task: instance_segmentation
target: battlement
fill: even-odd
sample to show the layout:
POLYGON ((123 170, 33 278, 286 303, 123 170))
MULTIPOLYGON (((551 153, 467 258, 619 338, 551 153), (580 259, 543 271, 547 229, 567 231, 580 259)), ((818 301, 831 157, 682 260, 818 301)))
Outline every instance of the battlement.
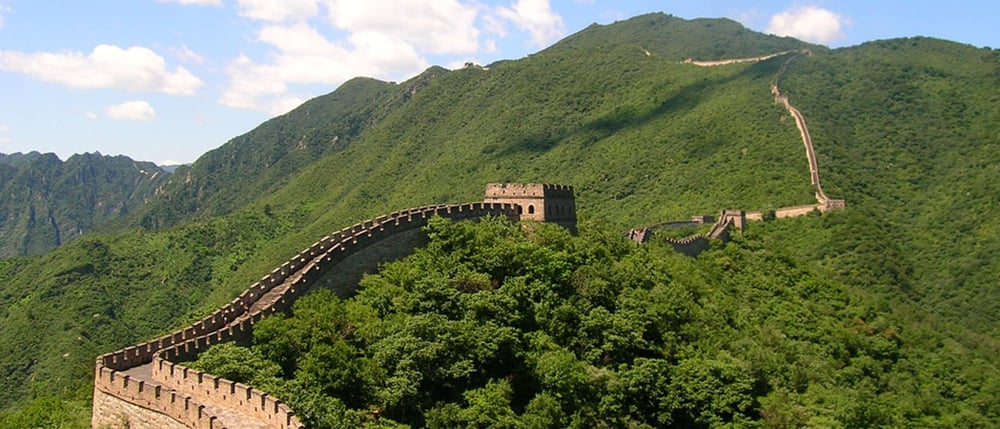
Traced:
POLYGON ((571 186, 550 184, 491 183, 486 186, 485 199, 486 203, 504 203, 516 205, 519 219, 556 223, 574 232, 576 231, 576 211, 574 190, 571 186))
POLYGON ((486 194, 487 202, 491 199, 501 198, 518 197, 524 198, 528 197, 541 198, 574 198, 573 186, 552 184, 543 184, 533 183, 529 184, 511 183, 492 183, 487 185, 486 194))
POLYGON ((846 204, 845 200, 841 199, 826 199, 824 205, 827 210, 837 210, 846 208, 846 204))
MULTIPOLYGON (((515 221, 523 218, 518 212, 524 208, 509 202, 487 201, 453 205, 433 205, 404 210, 377 217, 327 235, 263 277, 230 302, 203 319, 167 335, 100 356, 96 360, 92 427, 171 428, 242 428, 241 419, 250 419, 269 428, 292 429, 303 427, 294 412, 278 399, 242 384, 187 368, 183 363, 197 358, 198 354, 213 345, 228 342, 245 342, 251 337, 254 324, 267 315, 287 310, 299 296, 321 283, 329 271, 340 277, 353 268, 344 267, 344 261, 362 255, 362 270, 371 269, 385 261, 363 255, 370 249, 383 245, 395 248, 418 245, 398 238, 421 230, 434 215, 456 220, 473 220, 488 216, 503 216, 515 221)), ((564 197, 539 200, 567 203, 566 192, 570 195, 568 203, 572 203, 572 187, 553 185, 540 185, 529 188, 544 195, 555 193, 564 197)), ((520 189, 526 194, 529 187, 510 186, 509 190, 520 189)))

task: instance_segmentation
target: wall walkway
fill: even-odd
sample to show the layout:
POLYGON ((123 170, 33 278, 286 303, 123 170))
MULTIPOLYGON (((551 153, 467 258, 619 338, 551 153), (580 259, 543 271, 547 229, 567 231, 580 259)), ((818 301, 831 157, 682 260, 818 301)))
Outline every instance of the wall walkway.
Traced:
MULTIPOLYGON (((790 103, 787 96, 781 93, 779 83, 791 62, 804 55, 812 55, 810 50, 797 51, 785 51, 765 56, 708 61, 697 61, 690 58, 682 63, 703 67, 709 67, 751 62, 758 62, 785 55, 794 54, 784 62, 771 83, 771 92, 774 97, 775 103, 783 105, 794 119, 804 145, 810 172, 810 181, 818 204, 784 207, 775 210, 775 218, 793 217, 806 215, 814 211, 824 211, 842 209, 846 207, 845 201, 828 198, 822 188, 816 154, 805 119, 801 112, 790 103)), ((764 220, 761 212, 730 211, 724 211, 709 233, 702 235, 695 235, 680 239, 666 239, 678 252, 694 256, 709 247, 708 239, 719 238, 728 239, 728 229, 737 218, 741 225, 748 220, 764 220), (737 217, 736 212, 741 213, 737 217)), ((685 222, 668 222, 665 223, 633 230, 627 234, 631 240, 641 243, 650 239, 653 232, 663 225, 685 222)))
POLYGON ((431 216, 439 216, 455 220, 478 219, 487 216, 504 216, 517 220, 517 207, 511 204, 491 203, 470 203, 458 205, 428 206, 397 212, 355 225, 325 237, 271 272, 226 305, 200 321, 170 334, 98 357, 95 366, 95 384, 92 426, 118 428, 260 428, 293 429, 304 427, 292 410, 279 399, 248 386, 188 368, 184 364, 212 345, 230 341, 247 342, 251 336, 254 324, 267 315, 286 310, 322 276, 358 275, 347 270, 338 273, 338 264, 368 247, 426 225, 431 216))

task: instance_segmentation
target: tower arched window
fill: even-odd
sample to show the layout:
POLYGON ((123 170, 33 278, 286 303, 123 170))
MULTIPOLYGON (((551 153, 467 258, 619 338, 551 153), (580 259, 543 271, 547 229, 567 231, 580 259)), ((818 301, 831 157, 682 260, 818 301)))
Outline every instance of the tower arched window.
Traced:
POLYGON ((528 208, 528 214, 533 214, 535 213, 535 209, 533 205, 529 205, 528 208))

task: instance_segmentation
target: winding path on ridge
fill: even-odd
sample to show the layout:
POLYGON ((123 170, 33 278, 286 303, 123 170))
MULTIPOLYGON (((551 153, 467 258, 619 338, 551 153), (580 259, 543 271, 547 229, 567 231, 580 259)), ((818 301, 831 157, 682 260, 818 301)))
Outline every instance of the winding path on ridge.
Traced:
MULTIPOLYGON (((775 103, 783 105, 794 119, 804 145, 810 172, 810 180, 818 204, 779 208, 774 213, 776 217, 787 217, 800 216, 816 210, 822 211, 845 208, 844 200, 833 200, 828 198, 822 188, 815 151, 804 116, 789 101, 787 96, 781 93, 779 83, 791 62, 800 57, 813 55, 809 49, 795 51, 791 50, 761 56, 707 61, 701 61, 689 58, 681 63, 704 67, 724 66, 735 64, 759 62, 787 55, 792 55, 782 65, 771 81, 771 90, 775 103)), ((709 233, 690 236, 682 239, 667 239, 675 248, 683 253, 685 248, 699 241, 722 238, 730 226, 739 221, 736 225, 742 225, 743 220, 750 219, 763 220, 762 212, 752 212, 753 214, 741 211, 732 212, 722 211, 719 221, 715 223, 709 233)), ((631 230, 627 235, 629 239, 641 243, 649 239, 652 231, 668 224, 693 224, 693 222, 670 222, 631 230)), ((702 243, 703 247, 708 246, 702 243)))
MULTIPOLYGON (((218 427, 228 428, 255 429, 268 429, 274 427, 273 423, 264 420, 252 413, 243 412, 215 404, 210 401, 201 401, 200 404, 207 415, 213 416, 218 427)), ((296 273, 287 277, 279 284, 274 286, 261 295, 239 315, 226 325, 226 327, 237 326, 247 321, 255 314, 260 314, 267 311, 288 294, 290 289, 300 282, 301 274, 296 273)), ((121 371, 133 379, 153 386, 159 382, 153 376, 154 367, 157 363, 156 360, 121 371)), ((313 258, 304 270, 316 265, 321 260, 327 257, 325 253, 313 258)))
POLYGON ((813 55, 809 49, 800 51, 786 51, 758 57, 738 58, 713 61, 697 61, 691 58, 687 59, 682 63, 703 67, 708 67, 762 61, 790 54, 794 54, 783 63, 780 69, 776 74, 771 84, 771 92, 774 96, 775 103, 784 105, 790 115, 794 118, 805 148, 810 170, 810 179, 815 191, 815 195, 819 204, 827 204, 829 200, 822 189, 815 152, 805 119, 801 112, 790 103, 787 96, 782 94, 779 88, 779 83, 787 69, 788 65, 794 60, 804 56, 813 55))

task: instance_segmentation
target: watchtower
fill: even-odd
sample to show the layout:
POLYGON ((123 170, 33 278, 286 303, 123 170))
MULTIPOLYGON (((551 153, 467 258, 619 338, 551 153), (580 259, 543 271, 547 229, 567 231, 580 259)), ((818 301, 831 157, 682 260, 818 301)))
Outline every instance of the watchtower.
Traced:
POLYGON ((492 183, 486 186, 485 202, 504 203, 510 203, 517 206, 520 219, 554 223, 564 227, 572 232, 576 233, 576 212, 574 192, 572 186, 547 184, 492 183))

